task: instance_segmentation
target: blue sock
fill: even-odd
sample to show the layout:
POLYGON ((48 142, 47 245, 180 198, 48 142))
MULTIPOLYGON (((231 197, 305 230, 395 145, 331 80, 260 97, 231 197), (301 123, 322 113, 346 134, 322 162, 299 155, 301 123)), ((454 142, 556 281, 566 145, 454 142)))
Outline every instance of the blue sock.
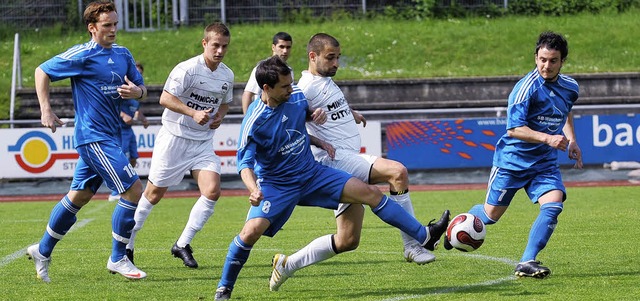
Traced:
POLYGON ((557 218, 563 209, 563 203, 559 202, 546 203, 540 207, 540 212, 533 224, 530 231, 528 242, 520 262, 524 262, 534 260, 539 252, 545 247, 557 225, 557 218))
POLYGON ((224 265, 223 266, 222 275, 217 287, 225 287, 232 290, 240 272, 249 257, 252 246, 248 246, 241 240, 239 235, 237 235, 230 244, 224 265))
POLYGON ((116 262, 122 259, 126 253, 126 246, 129 241, 131 234, 131 232, 135 224, 134 216, 137 206, 138 205, 121 198, 118 202, 112 214, 112 251, 111 258, 112 262, 116 262))
POLYGON ((377 207, 371 209, 375 215, 388 224, 393 226, 399 229, 421 243, 425 243, 428 238, 426 228, 417 220, 405 210, 396 202, 390 200, 385 194, 377 207))
POLYGON ((76 215, 80 208, 72 203, 66 194, 54 207, 51 213, 47 228, 42 238, 39 243, 39 251, 44 257, 49 257, 58 241, 60 241, 76 221, 77 220, 76 215))
POLYGON ((474 206, 467 212, 481 219, 485 225, 495 224, 496 222, 497 221, 490 219, 484 210, 484 205, 482 204, 478 204, 474 206))

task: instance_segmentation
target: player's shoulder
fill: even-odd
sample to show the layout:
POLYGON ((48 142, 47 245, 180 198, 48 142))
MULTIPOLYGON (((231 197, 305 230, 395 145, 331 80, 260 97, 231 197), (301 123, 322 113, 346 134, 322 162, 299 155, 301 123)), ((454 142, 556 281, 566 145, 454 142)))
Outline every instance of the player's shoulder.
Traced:
POLYGON ((81 59, 88 56, 92 55, 102 50, 101 46, 92 40, 85 43, 73 45, 64 52, 58 55, 59 58, 67 60, 81 59))
POLYGON ((218 69, 219 71, 219 72, 224 74, 224 76, 230 77, 233 81, 234 75, 234 73, 232 69, 222 62, 218 65, 217 71, 218 69))
POLYGON ((579 85, 577 81, 573 78, 570 76, 562 74, 559 74, 558 79, 558 84, 559 84, 571 90, 579 91, 579 85))

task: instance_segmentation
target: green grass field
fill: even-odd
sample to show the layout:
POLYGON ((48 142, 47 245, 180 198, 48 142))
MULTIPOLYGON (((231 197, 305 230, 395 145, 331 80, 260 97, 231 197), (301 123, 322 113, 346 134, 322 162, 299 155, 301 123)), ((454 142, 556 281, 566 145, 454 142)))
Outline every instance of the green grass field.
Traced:
MULTIPOLYGON (((263 237, 255 247, 239 278, 232 297, 236 300, 638 300, 640 296, 640 242, 634 230, 640 217, 638 206, 640 190, 637 186, 593 188, 568 188, 569 197, 552 240, 538 258, 552 269, 552 276, 543 280, 514 278, 512 271, 525 246, 530 226, 537 214, 537 206, 530 203, 523 192, 519 192, 511 207, 499 223, 489 227, 485 243, 478 251, 471 253, 438 249, 436 262, 422 266, 406 263, 401 254, 401 239, 397 231, 378 220, 372 212, 367 212, 362 242, 358 250, 337 256, 325 262, 299 271, 276 292, 269 292, 270 260, 275 252, 292 253, 316 237, 335 231, 333 212, 323 209, 299 207, 281 232, 273 238, 263 237)), ((114 203, 96 200, 81 210, 76 224, 55 249, 50 270, 52 283, 46 284, 36 279, 33 263, 24 256, 25 248, 40 239, 54 202, 32 202, 0 203, 0 228, 4 230, 0 240, 0 300, 212 300, 228 245, 241 228, 249 205, 245 196, 239 197, 223 197, 216 207, 215 215, 192 242, 200 268, 195 270, 184 267, 181 261, 171 256, 169 249, 180 234, 195 199, 165 199, 153 211, 136 241, 136 264, 150 275, 142 281, 129 281, 118 275, 108 273, 105 266, 111 247, 110 224, 114 203)), ((484 190, 413 192, 412 197, 416 213, 424 223, 439 216, 443 209, 448 208, 455 214, 465 211, 484 197, 484 190)))

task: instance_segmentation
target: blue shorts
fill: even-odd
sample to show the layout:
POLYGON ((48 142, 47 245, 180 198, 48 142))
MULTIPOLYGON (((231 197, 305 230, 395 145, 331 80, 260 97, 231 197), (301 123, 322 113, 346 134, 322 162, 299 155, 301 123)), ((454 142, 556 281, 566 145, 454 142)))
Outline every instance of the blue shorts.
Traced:
POLYGON ((264 198, 258 206, 252 206, 248 212, 247 220, 254 218, 265 218, 270 221, 270 225, 262 235, 273 237, 282 227, 290 217, 296 205, 320 207, 330 209, 337 209, 342 195, 343 188, 346 183, 352 176, 346 172, 324 166, 318 163, 314 165, 311 178, 300 179, 296 179, 296 183, 278 184, 260 182, 260 188, 263 194, 264 198))
POLYGON ((525 171, 513 171, 499 168, 494 166, 491 171, 486 199, 486 203, 496 206, 508 206, 511 202, 515 194, 519 189, 524 188, 528 196, 533 203, 537 203, 539 198, 546 193, 553 190, 561 190, 563 193, 563 202, 566 198, 566 190, 562 180, 559 168, 554 167, 547 170, 525 171))
POLYGON ((94 194, 104 181, 108 188, 121 194, 130 188, 140 178, 122 151, 120 145, 112 141, 98 141, 76 147, 79 157, 75 170, 73 180, 71 184, 71 190, 75 191, 90 188, 94 194))
POLYGON ((121 131, 121 139, 122 149, 125 155, 129 159, 135 159, 139 158, 136 139, 134 131, 131 128, 127 129, 123 128, 121 131))

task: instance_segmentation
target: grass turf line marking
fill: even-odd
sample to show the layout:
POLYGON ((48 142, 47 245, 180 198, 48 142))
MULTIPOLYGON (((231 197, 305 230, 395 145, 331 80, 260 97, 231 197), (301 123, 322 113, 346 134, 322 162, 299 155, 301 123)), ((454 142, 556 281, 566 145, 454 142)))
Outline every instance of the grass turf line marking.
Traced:
MULTIPOLYGON (((498 284, 518 279, 517 277, 513 276, 504 277, 496 279, 484 281, 478 283, 466 284, 459 286, 447 288, 436 290, 432 292, 424 294, 420 294, 401 296, 380 300, 383 301, 397 301, 421 298, 431 295, 437 295, 450 293, 454 292, 461 291, 471 288, 485 286, 489 286, 498 284)), ((470 257, 479 259, 484 260, 494 261, 503 263, 514 266, 517 262, 509 259, 476 254, 462 254, 458 254, 453 256, 459 256, 470 257)))
MULTIPOLYGON (((4 267, 12 262, 17 259, 20 258, 26 254, 26 249, 33 244, 29 244, 29 245, 11 254, 6 256, 0 260, 0 268, 4 267)), ((94 218, 90 218, 86 219, 83 219, 73 225, 69 230, 67 234, 73 231, 81 228, 85 226, 94 220, 94 218)), ((98 206, 86 212, 87 215, 90 215, 101 210, 110 204, 106 203, 98 206)), ((34 244, 38 242, 34 242, 34 244)))

